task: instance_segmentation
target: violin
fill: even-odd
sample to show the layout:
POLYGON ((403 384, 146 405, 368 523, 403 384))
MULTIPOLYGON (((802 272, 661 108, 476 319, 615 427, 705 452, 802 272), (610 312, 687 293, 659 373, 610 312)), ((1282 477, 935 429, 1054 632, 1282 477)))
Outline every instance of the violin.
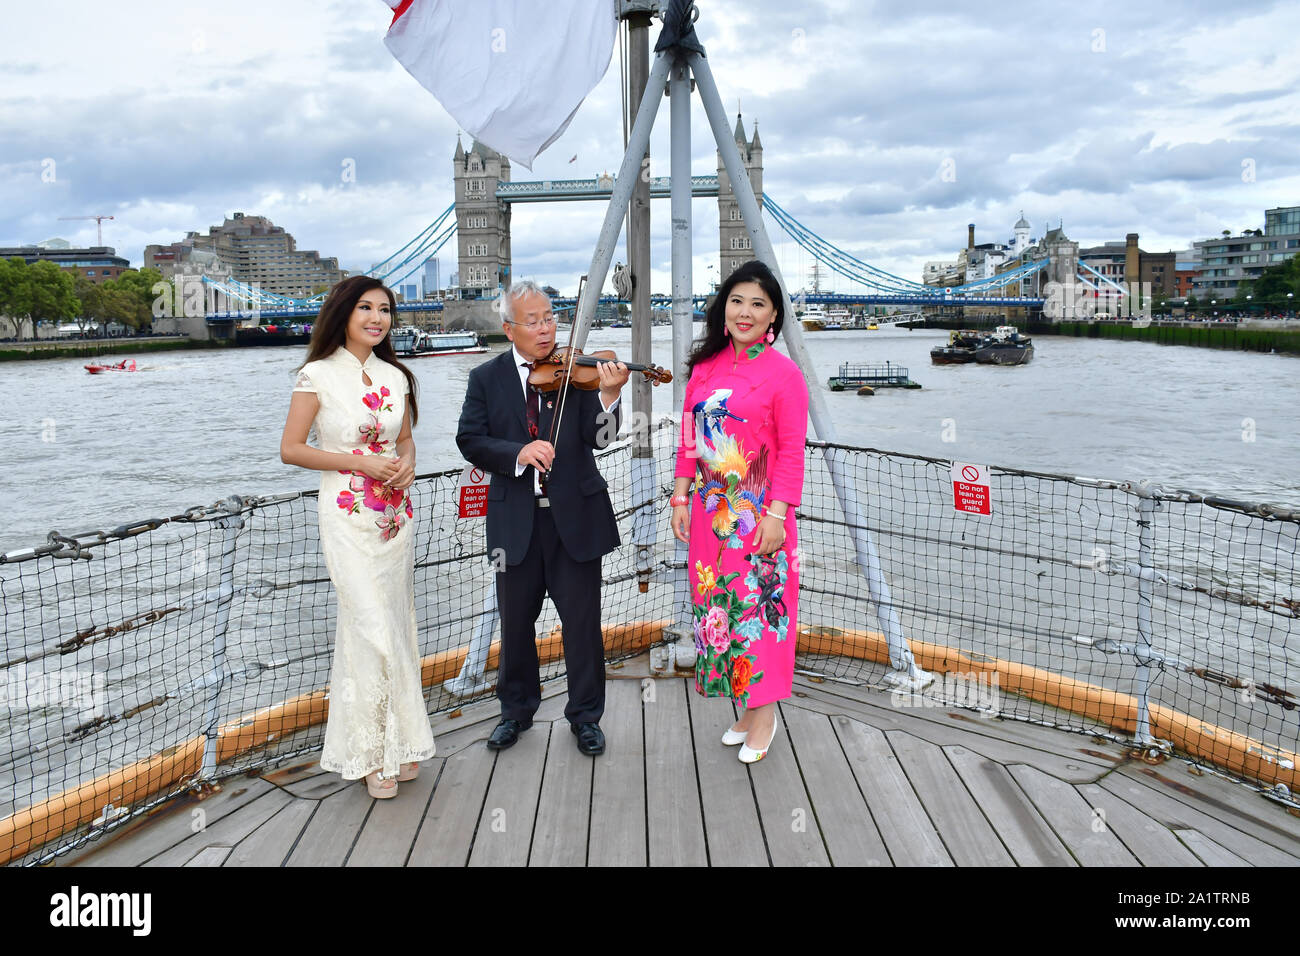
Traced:
MULTIPOLYGON (((556 349, 545 358, 536 362, 527 382, 540 391, 547 392, 555 391, 568 383, 581 390, 597 390, 600 386, 598 366, 604 363, 620 361, 613 350, 601 350, 586 355, 579 349, 565 346, 556 349)), ((658 366, 627 363, 626 367, 633 372, 641 372, 655 385, 672 382, 672 373, 658 366)))

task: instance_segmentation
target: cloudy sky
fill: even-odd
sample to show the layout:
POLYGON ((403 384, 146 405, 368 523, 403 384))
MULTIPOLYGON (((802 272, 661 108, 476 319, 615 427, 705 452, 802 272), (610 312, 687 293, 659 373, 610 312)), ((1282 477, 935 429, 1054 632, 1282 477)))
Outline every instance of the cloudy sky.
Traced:
MULTIPOLYGON (((925 260, 951 258, 964 243, 966 222, 977 223, 977 241, 1005 240, 1022 208, 1039 236, 1048 220, 1085 245, 1118 239, 1135 230, 1147 250, 1179 249, 1223 230, 1263 227, 1263 209, 1300 203, 1300 60, 1294 56, 1300 4, 1265 0, 978 4, 921 0, 913 4, 841 0, 702 0, 698 28, 728 110, 758 120, 765 149, 764 189, 815 232, 881 268, 917 280, 925 260)), ((104 240, 138 266, 144 246, 204 230, 236 210, 267 216, 296 235, 299 247, 338 257, 345 268, 363 269, 402 246, 451 202, 456 123, 395 61, 382 42, 391 14, 382 0, 214 0, 162 6, 73 1, 7 9, 7 50, 0 74, 0 246, 62 236, 82 246, 95 242, 94 222, 59 222, 59 216, 109 214, 104 240), (350 161, 356 181, 341 176, 350 161)), ((516 206, 513 236, 514 270, 571 291, 588 265, 604 208, 596 202, 516 206)), ((622 151, 618 56, 561 139, 514 179, 572 178, 616 170, 622 151)), ((703 289, 717 260, 716 202, 694 201, 696 289, 703 289)), ((654 287, 668 291, 668 203, 652 207, 654 287)), ((798 288, 811 262, 767 219, 790 285, 798 288)), ((714 172, 715 153, 697 100, 693 134, 694 172, 714 172)), ((667 173, 667 101, 651 149, 667 173)))

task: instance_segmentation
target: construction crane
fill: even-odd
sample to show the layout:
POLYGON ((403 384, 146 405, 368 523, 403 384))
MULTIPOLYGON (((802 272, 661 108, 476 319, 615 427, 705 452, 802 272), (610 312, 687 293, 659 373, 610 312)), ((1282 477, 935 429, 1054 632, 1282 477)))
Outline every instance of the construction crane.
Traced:
POLYGON ((97 223, 98 238, 97 245, 103 247, 102 236, 102 221, 106 219, 111 220, 115 218, 113 215, 90 215, 88 216, 66 217, 59 217, 59 221, 84 220, 94 219, 97 223))

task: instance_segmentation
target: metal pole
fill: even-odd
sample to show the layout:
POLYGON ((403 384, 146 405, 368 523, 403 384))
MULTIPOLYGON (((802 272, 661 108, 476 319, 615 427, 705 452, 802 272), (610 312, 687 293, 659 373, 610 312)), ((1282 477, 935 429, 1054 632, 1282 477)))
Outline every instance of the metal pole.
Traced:
POLYGON ((615 250, 624 215, 641 171, 640 159, 648 149, 652 127, 668 76, 672 58, 664 53, 658 53, 654 61, 629 139, 627 147, 596 244, 586 286, 578 304, 573 338, 575 346, 580 348, 584 345, 615 250))
MULTIPOLYGON (((706 113, 757 256, 770 267, 781 283, 786 320, 782 333, 791 357, 800 368, 810 386, 810 413, 816 433, 823 441, 835 442, 835 433, 809 356, 802 340, 802 330, 796 317, 746 171, 727 125, 727 118, 710 69, 704 57, 694 52, 689 60, 706 113)), ((867 529, 850 476, 844 473, 833 449, 823 449, 827 468, 854 541, 858 562, 866 577, 881 629, 887 638, 893 672, 885 678, 892 684, 919 687, 929 683, 933 678, 917 666, 903 633, 874 543, 867 529)))
POLYGON ((1160 503, 1155 500, 1151 482, 1143 480, 1133 489, 1139 497, 1139 560, 1137 622, 1138 639, 1135 656, 1137 663, 1137 692, 1138 702, 1135 733, 1136 744, 1144 747, 1156 743, 1150 732, 1149 711, 1150 665, 1152 661, 1151 630, 1153 547, 1153 520, 1160 503))
MULTIPOLYGON (((632 415, 623 421, 631 432, 631 491, 633 504, 643 504, 633 516, 631 540, 639 588, 642 593, 648 592, 657 528, 653 504, 656 498, 654 454, 649 437, 652 398, 650 381, 641 375, 635 375, 630 384, 632 415)), ((651 364, 651 273, 650 222, 649 145, 647 139, 646 148, 637 152, 640 171, 636 177, 627 215, 628 225, 627 241, 629 268, 632 281, 631 308, 631 361, 645 365, 651 364)), ((628 102, 642 102, 648 89, 650 12, 629 12, 625 17, 629 30, 628 102)))
MULTIPOLYGON (((692 222, 690 88, 689 67, 679 59, 672 69, 669 80, 671 151, 670 155, 672 246, 673 396, 673 407, 676 420, 680 422, 685 411, 683 407, 686 380, 685 367, 692 335, 693 304, 692 287, 692 222)), ((679 666, 692 666, 696 655, 691 632, 691 598, 688 564, 688 545, 676 540, 675 566, 681 569, 675 576, 675 628, 678 638, 676 658, 679 666)))
MULTIPOLYGON (((640 364, 651 364, 651 322, 650 305, 651 283, 649 152, 647 140, 646 149, 637 155, 642 172, 637 175, 628 211, 627 247, 629 267, 633 285, 631 300, 631 361, 640 364)), ((628 14, 629 42, 628 62, 629 103, 643 101, 646 92, 649 66, 649 31, 651 18, 648 12, 628 14)), ((651 383, 643 376, 637 375, 631 381, 633 448, 633 458, 651 458, 653 453, 647 440, 651 406, 651 383)))
POLYGON ((489 685, 484 676, 492 638, 499 620, 495 581, 489 585, 467 655, 457 676, 445 682, 444 686, 452 694, 459 697, 467 697, 486 689, 489 685))
POLYGON ((204 752, 198 780, 205 783, 215 776, 219 741, 217 737, 220 718, 220 696, 228 675, 226 656, 226 635, 229 624, 230 609, 235 589, 234 578, 238 534, 243 525, 243 519, 238 513, 238 499, 233 499, 228 506, 236 509, 236 513, 216 520, 215 524, 222 529, 221 570, 212 643, 212 667, 204 681, 208 688, 208 698, 204 721, 204 752))

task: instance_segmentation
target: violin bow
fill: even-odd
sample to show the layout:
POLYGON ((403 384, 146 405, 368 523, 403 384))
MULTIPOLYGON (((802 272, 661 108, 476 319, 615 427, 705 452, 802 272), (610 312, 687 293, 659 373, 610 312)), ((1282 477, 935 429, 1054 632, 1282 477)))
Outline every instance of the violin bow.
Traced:
MULTIPOLYGON (((575 303, 568 344, 568 362, 565 371, 565 379, 566 383, 573 370, 576 354, 573 349, 573 339, 576 329, 578 312, 587 280, 587 275, 580 276, 577 296, 575 303)), ((556 438, 567 400, 569 388, 561 387, 560 392, 558 406, 549 431, 548 440, 554 448, 556 438)))

